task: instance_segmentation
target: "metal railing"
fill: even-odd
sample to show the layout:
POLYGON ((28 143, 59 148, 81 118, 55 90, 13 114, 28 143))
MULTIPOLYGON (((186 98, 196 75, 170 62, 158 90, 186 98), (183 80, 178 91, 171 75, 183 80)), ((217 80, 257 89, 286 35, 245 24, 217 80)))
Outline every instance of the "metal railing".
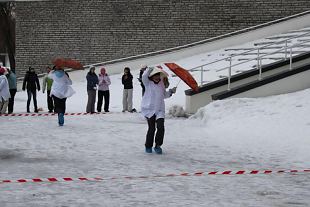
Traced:
MULTIPOLYGON (((252 61, 256 61, 256 65, 259 72, 258 80, 262 80, 262 59, 267 56, 277 54, 280 52, 284 51, 284 55, 283 59, 285 60, 288 59, 288 54, 290 59, 290 63, 289 70, 292 70, 292 66, 293 48, 298 46, 303 45, 308 42, 310 42, 310 38, 309 40, 303 40, 302 42, 288 46, 290 41, 301 37, 310 36, 310 32, 305 32, 304 34, 298 35, 275 42, 259 47, 251 49, 248 49, 247 51, 240 53, 231 55, 227 57, 220 59, 201 65, 197 66, 188 70, 191 72, 198 71, 200 71, 200 85, 204 85, 204 81, 203 77, 205 72, 206 71, 210 70, 207 68, 216 63, 225 62, 229 61, 229 66, 224 67, 216 70, 216 72, 222 71, 224 70, 228 70, 228 74, 227 79, 228 77, 227 86, 227 90, 231 90, 231 84, 232 68, 252 61), (234 64, 232 64, 233 58, 238 56, 247 55, 255 50, 256 54, 256 57, 254 58, 249 59, 245 61, 234 64), (266 54, 261 54, 261 50, 267 49, 271 46, 283 44, 284 43, 285 44, 283 47, 275 51, 270 52, 266 54)), ((299 32, 303 32, 302 30, 299 32)))

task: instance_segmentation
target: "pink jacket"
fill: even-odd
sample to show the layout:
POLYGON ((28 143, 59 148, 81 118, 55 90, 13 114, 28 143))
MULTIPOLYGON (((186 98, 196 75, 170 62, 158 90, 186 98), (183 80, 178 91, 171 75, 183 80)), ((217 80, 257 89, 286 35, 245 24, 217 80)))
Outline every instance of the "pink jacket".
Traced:
POLYGON ((110 79, 108 75, 105 75, 99 74, 98 80, 99 78, 98 90, 102 91, 106 91, 109 90, 109 86, 111 83, 110 79))

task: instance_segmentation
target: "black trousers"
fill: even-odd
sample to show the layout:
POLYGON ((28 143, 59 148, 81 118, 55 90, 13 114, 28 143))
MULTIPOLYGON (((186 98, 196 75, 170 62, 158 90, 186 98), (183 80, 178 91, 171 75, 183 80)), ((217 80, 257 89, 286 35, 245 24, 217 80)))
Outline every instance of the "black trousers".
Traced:
POLYGON ((14 105, 14 101, 15 95, 17 91, 17 89, 10 89, 10 92, 11 98, 9 98, 8 109, 8 113, 13 113, 14 105))
POLYGON ((52 91, 48 90, 47 91, 47 100, 48 108, 49 112, 53 112, 54 110, 54 103, 53 99, 50 95, 50 92, 52 91))
POLYGON ((27 112, 31 110, 30 109, 31 96, 33 96, 34 110, 36 111, 38 110, 37 107, 36 91, 37 90, 27 90, 28 99, 27 102, 27 112))
POLYGON ((65 98, 61 99, 53 95, 52 97, 53 97, 54 102, 55 106, 55 110, 54 111, 59 114, 59 113, 63 113, 64 114, 66 110, 66 99, 68 98, 65 98))
POLYGON ((110 94, 109 90, 105 91, 102 91, 98 90, 98 95, 97 110, 99 112, 101 112, 103 101, 103 96, 104 98, 104 110, 105 112, 109 111, 109 106, 110 94))
POLYGON ((150 148, 153 146, 154 140, 154 136, 156 130, 155 140, 155 146, 161 146, 163 143, 164 135, 165 131, 164 122, 164 118, 160 118, 156 120, 156 115, 154 115, 150 118, 147 118, 148 125, 148 129, 146 137, 145 147, 150 148), (156 127, 157 128, 157 132, 156 129, 156 127))

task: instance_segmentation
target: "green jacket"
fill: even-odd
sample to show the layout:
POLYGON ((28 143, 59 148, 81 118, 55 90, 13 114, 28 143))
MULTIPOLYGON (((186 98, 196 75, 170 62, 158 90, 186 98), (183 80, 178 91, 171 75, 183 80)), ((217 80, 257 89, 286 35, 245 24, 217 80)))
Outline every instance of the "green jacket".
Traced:
POLYGON ((44 89, 42 89, 44 94, 45 90, 46 88, 48 92, 49 90, 50 92, 53 82, 53 80, 48 77, 48 74, 44 76, 43 80, 43 84, 42 88, 44 89))

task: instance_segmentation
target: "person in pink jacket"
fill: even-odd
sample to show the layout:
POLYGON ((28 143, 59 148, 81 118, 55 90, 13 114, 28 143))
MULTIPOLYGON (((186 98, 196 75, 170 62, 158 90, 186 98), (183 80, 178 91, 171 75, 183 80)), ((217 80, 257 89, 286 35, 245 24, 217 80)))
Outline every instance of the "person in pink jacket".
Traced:
POLYGON ((103 101, 103 96, 104 98, 104 110, 105 112, 109 112, 109 103, 110 97, 109 86, 111 83, 110 79, 107 73, 105 68, 101 68, 101 70, 98 79, 99 79, 98 88, 98 94, 97 111, 101 113, 103 101))

